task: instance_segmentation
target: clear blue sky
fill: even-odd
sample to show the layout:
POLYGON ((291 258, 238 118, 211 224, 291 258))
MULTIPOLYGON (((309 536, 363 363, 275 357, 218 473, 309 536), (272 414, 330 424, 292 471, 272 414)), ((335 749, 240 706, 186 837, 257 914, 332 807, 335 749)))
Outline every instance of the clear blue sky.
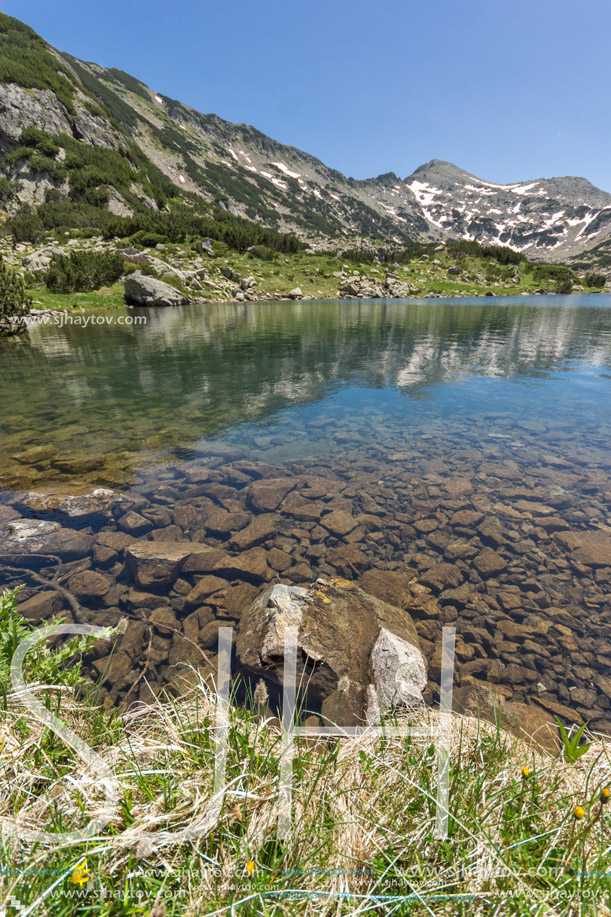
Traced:
POLYGON ((229 120, 247 122, 280 141, 299 147, 357 179, 393 170, 403 177, 429 158, 447 159, 486 179, 502 183, 552 175, 582 175, 611 192, 611 0, 274 0, 0 0, 0 9, 27 22, 50 43, 81 58, 128 71, 158 91, 229 120))

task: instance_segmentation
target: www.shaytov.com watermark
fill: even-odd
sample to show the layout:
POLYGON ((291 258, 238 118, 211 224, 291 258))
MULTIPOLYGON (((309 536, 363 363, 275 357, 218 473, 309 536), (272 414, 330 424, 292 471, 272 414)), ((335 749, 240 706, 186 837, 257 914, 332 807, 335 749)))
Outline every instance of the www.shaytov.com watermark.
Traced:
MULTIPOLYGON (((455 637, 455 627, 443 627, 442 642, 439 718, 436 727, 424 728, 392 724, 345 727, 337 725, 314 727, 296 725, 298 628, 288 626, 285 630, 282 722, 278 799, 278 838, 284 840, 290 838, 294 751, 296 737, 332 737, 350 739, 369 737, 429 737, 437 749, 437 784, 435 834, 437 840, 448 837, 449 771, 455 637)), ((82 624, 62 624, 37 629, 21 642, 13 655, 10 674, 13 692, 11 697, 25 705, 35 719, 59 736, 79 757, 85 766, 79 791, 84 796, 88 787, 102 787, 106 794, 105 809, 82 830, 69 832, 49 832, 28 828, 11 819, 0 817, 0 829, 28 841, 56 845, 81 841, 100 833, 111 820, 120 798, 119 782, 110 765, 53 713, 39 701, 24 682, 23 665, 27 653, 41 641, 61 635, 94 635, 101 639, 108 639, 114 633, 108 628, 82 624)), ((229 706, 232 636, 233 627, 221 627, 218 634, 218 666, 216 691, 215 754, 213 793, 206 810, 198 821, 179 831, 160 831, 155 834, 140 834, 137 839, 143 851, 188 842, 210 831, 220 819, 223 801, 229 788, 226 782, 227 751, 230 725, 229 706)))
POLYGON ((24 315, 6 317, 3 324, 32 326, 43 325, 51 325, 61 328, 67 326, 87 327, 117 325, 126 326, 147 325, 147 315, 110 315, 74 313, 66 311, 59 312, 36 312, 24 315))

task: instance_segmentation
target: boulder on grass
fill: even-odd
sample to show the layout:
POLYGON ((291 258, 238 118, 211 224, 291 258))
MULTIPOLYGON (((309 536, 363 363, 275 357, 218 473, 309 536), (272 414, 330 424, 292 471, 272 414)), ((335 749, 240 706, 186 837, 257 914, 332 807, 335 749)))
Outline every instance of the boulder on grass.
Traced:
POLYGON ((186 304, 190 301, 184 294, 170 285, 153 277, 144 274, 139 271, 130 275, 126 278, 124 295, 126 304, 140 306, 177 306, 186 304))

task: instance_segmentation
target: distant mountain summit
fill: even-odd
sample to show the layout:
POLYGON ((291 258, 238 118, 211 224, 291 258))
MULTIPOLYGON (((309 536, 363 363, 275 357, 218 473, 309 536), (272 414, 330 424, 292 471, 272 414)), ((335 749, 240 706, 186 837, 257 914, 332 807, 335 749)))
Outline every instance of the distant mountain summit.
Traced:
POLYGON ((17 20, 0 13, 0 200, 9 213, 63 199, 82 200, 124 217, 142 208, 169 207, 173 199, 206 203, 285 232, 293 232, 313 243, 331 239, 347 241, 358 234, 393 243, 463 239, 510 246, 535 259, 564 260, 611 240, 611 195, 576 177, 541 179, 504 185, 486 181, 450 163, 433 158, 402 180, 393 171, 364 181, 349 178, 299 149, 279 143, 248 125, 230 123, 213 114, 203 114, 152 89, 123 71, 101 67, 59 52, 17 20), (116 154, 100 153, 103 169, 93 153, 75 157, 74 143, 116 154))
POLYGON ((403 183, 417 199, 428 225, 451 237, 477 241, 488 244, 508 245, 533 257, 543 256, 549 259, 565 258, 611 234, 611 194, 602 191, 583 178, 573 177, 541 179, 504 185, 486 181, 451 164, 440 160, 432 160, 416 169, 403 183))

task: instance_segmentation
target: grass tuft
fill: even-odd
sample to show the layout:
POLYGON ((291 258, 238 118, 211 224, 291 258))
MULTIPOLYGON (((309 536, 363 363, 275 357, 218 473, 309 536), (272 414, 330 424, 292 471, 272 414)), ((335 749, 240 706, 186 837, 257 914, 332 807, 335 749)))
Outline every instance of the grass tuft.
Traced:
MULTIPOLYGON (((570 915, 610 913, 611 891, 609 797, 609 744, 595 735, 586 753, 572 763, 528 746, 501 729, 473 719, 454 716, 451 747, 449 836, 435 841, 436 751, 429 738, 298 739, 294 763, 293 830, 289 841, 277 838, 279 763, 282 737, 277 720, 262 718, 249 709, 230 707, 224 800, 218 819, 213 810, 216 721, 216 699, 210 684, 200 680, 176 697, 163 696, 150 706, 139 706, 120 716, 76 700, 68 693, 47 692, 50 705, 115 770, 120 798, 104 831, 89 840, 60 845, 26 844, 6 829, 15 818, 25 827, 53 831, 78 829, 104 811, 104 793, 93 789, 71 751, 8 693, 0 736, 2 900, 11 895, 26 906, 25 914, 164 915, 402 914, 570 915)), ((418 725, 435 725, 436 712, 420 713, 418 725)))

